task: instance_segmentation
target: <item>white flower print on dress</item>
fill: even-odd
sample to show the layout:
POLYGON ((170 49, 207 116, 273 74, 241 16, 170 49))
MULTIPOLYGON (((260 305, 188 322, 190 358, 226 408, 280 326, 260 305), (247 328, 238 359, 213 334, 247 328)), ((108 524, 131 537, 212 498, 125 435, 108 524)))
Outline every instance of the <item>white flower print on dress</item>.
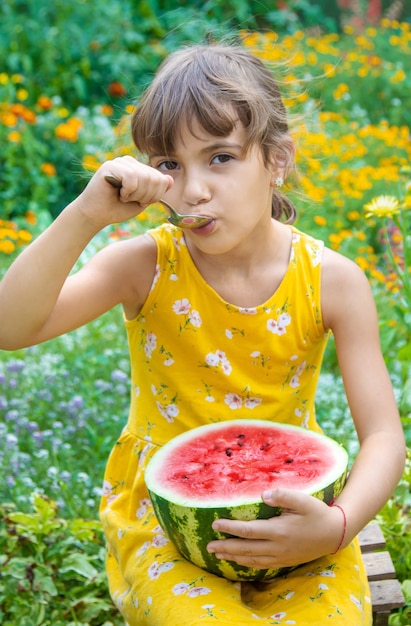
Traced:
POLYGON ((224 401, 231 409, 238 409, 242 407, 242 398, 236 394, 230 393, 225 396, 224 401))
POLYGON ((190 304, 187 298, 183 298, 185 299, 175 301, 172 307, 173 312, 174 312, 178 315, 186 315, 189 313, 190 309, 190 304))
POLYGON ((247 308, 239 307, 239 309, 238 309, 241 314, 249 315, 253 315, 257 314, 257 309, 253 307, 251 308, 247 308))
POLYGON ((139 556, 143 554, 150 548, 151 544, 149 541, 146 541, 136 552, 136 556, 139 556))
POLYGON ((153 290, 160 276, 160 266, 161 265, 157 264, 155 269, 155 273, 154 276, 150 290, 151 291, 153 290))
POLYGON ((185 593, 190 587, 190 585, 186 583, 177 583, 172 589, 172 593, 173 591, 174 595, 181 595, 185 593))
POLYGON ((184 325, 180 326, 180 331, 184 330, 189 323, 195 328, 200 328, 202 324, 202 320, 200 315, 198 311, 191 308, 191 304, 187 298, 184 298, 180 300, 176 300, 172 306, 172 311, 178 315, 183 315, 186 317, 186 321, 184 325))
POLYGON ((156 580, 161 574, 162 573, 168 571, 174 567, 174 563, 172 562, 168 562, 161 564, 160 564, 156 561, 154 561, 150 566, 148 570, 148 575, 151 580, 156 580))
POLYGON ((151 509, 151 501, 147 498, 143 498, 145 499, 140 500, 139 505, 140 505, 136 513, 136 518, 141 519, 145 516, 147 512, 147 508, 150 507, 151 509))
POLYGON ((172 423, 174 422, 174 418, 179 414, 179 410, 177 406, 173 403, 163 406, 158 400, 156 403, 158 409, 160 413, 167 421, 167 422, 172 423))
POLYGON ((267 329, 274 334, 281 335, 286 334, 286 327, 290 325, 291 321, 291 316, 287 313, 281 313, 277 320, 271 318, 267 320, 267 329))
POLYGON ((252 409, 260 405, 262 401, 262 399, 260 398, 247 398, 244 400, 244 404, 245 408, 249 408, 252 409))
POLYGON ((200 587, 194 587, 188 590, 187 592, 187 596, 193 598, 203 595, 207 595, 207 594, 211 593, 211 589, 210 589, 206 587, 202 587, 198 586, 200 587))
POLYGON ((358 598, 357 598, 352 594, 350 594, 350 599, 358 608, 362 610, 362 604, 358 598))
POLYGON ((307 251, 308 251, 312 259, 313 265, 313 267, 315 267, 321 262, 322 258, 323 249, 323 245, 321 245, 321 242, 314 240, 315 241, 307 242, 306 247, 307 251))
POLYGON ((152 354, 156 347, 157 343, 157 338, 153 333, 149 332, 146 336, 146 341, 144 345, 144 351, 147 357, 147 358, 151 358, 152 354))
POLYGON ((165 546, 170 541, 163 535, 156 535, 152 541, 152 545, 157 548, 165 546))
POLYGON ((206 364, 210 367, 221 367, 222 372, 228 376, 232 373, 232 366, 230 362, 227 358, 225 352, 221 351, 222 350, 218 350, 214 353, 211 352, 206 355, 205 360, 206 364))
POLYGON ((262 403, 262 399, 254 397, 247 396, 243 399, 242 397, 237 394, 233 393, 229 393, 225 395, 224 401, 229 407, 231 409, 235 410, 240 408, 243 406, 249 409, 253 409, 258 406, 262 403))

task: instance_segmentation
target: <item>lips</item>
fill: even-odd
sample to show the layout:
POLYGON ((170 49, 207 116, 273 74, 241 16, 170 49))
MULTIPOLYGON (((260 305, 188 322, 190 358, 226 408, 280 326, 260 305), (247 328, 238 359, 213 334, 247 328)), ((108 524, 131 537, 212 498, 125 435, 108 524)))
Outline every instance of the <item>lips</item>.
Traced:
POLYGON ((212 218, 210 222, 204 225, 197 228, 191 229, 191 232, 197 235, 207 235, 211 233, 214 230, 216 222, 215 218, 212 218))

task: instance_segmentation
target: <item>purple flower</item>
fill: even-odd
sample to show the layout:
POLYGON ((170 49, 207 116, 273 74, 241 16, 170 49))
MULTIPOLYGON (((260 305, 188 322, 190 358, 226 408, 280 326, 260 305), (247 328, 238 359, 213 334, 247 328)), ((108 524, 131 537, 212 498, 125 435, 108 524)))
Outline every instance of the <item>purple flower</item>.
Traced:
POLYGON ((73 397, 70 402, 70 408, 78 409, 83 407, 84 405, 84 401, 82 397, 78 395, 77 395, 73 397))
POLYGON ((128 375, 122 371, 118 369, 112 371, 111 375, 111 379, 113 382, 117 382, 124 383, 129 380, 128 379, 128 375))
POLYGON ((17 373, 23 370, 25 366, 24 361, 22 360, 14 360, 16 361, 11 361, 5 365, 8 372, 17 373))

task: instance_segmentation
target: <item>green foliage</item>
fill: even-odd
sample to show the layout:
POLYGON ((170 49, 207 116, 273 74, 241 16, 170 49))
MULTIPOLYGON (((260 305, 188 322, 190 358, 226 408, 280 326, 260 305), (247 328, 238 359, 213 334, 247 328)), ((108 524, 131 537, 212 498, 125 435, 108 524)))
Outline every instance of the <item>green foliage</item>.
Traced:
POLYGON ((67 520, 59 518, 56 503, 34 492, 32 500, 33 511, 29 513, 18 512, 13 504, 2 504, 0 508, 0 620, 3 626, 63 626, 74 625, 79 626, 117 625, 123 624, 108 597, 104 568, 105 552, 99 522, 80 519, 67 520))

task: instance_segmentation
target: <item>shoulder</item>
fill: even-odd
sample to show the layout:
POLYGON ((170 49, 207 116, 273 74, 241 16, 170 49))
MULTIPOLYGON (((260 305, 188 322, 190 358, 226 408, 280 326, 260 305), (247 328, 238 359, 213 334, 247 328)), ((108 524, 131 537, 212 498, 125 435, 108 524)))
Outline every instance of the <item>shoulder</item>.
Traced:
POLYGON ((106 290, 117 294, 116 300, 122 304, 127 317, 131 314, 136 315, 144 302, 151 287, 155 273, 157 257, 157 245, 155 241, 148 233, 110 244, 97 253, 84 269, 96 281, 101 280, 106 290))
POLYGON ((375 319, 375 305, 369 281, 361 269, 355 262, 340 254, 328 248, 324 248, 322 266, 321 299, 323 316, 325 327, 335 331, 349 319, 354 317, 359 321, 368 318, 375 319))

